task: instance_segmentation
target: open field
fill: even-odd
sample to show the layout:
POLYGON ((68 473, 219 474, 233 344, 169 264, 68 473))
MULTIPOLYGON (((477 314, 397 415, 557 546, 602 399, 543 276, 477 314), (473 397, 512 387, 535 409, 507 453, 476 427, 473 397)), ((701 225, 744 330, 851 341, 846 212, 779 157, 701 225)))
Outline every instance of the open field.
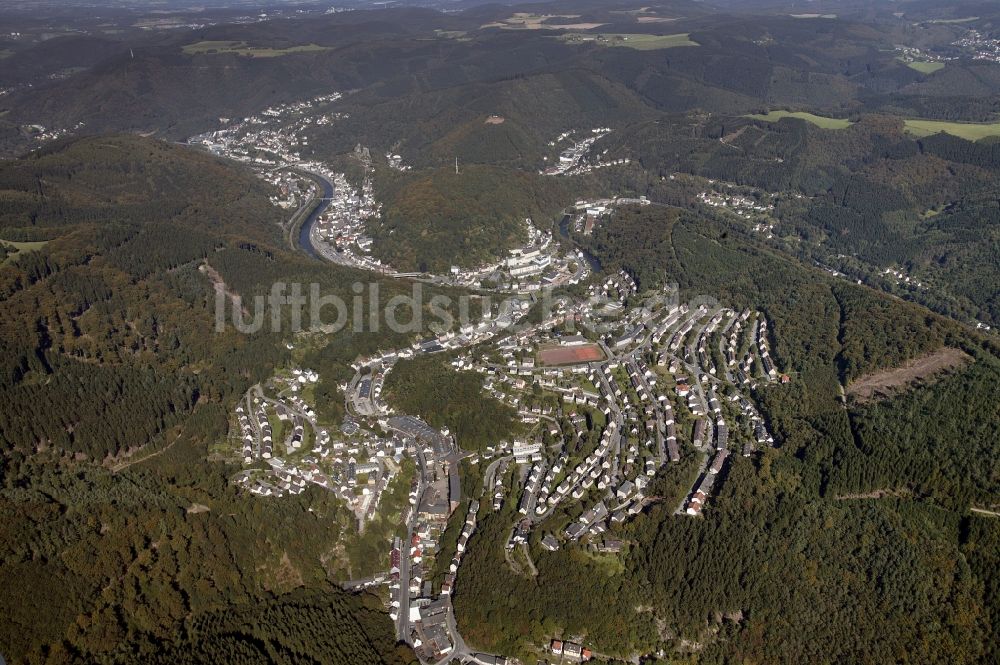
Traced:
POLYGON ((314 44, 299 45, 280 49, 252 46, 242 41, 203 41, 183 46, 183 52, 188 55, 225 54, 233 54, 257 58, 263 58, 278 57, 298 53, 324 51, 330 48, 314 44))
POLYGON ((976 141, 986 137, 1000 136, 1000 122, 994 123, 965 123, 915 119, 906 119, 905 124, 905 130, 916 136, 921 137, 943 132, 971 141, 976 141))
POLYGON ((790 14, 789 16, 793 18, 800 19, 815 19, 819 18, 826 19, 833 19, 838 18, 836 14, 803 13, 802 13, 800 14, 790 14))
POLYGON ((545 365, 564 365, 585 363, 599 361, 604 359, 604 353, 597 344, 586 344, 577 346, 558 346, 541 349, 538 354, 540 362, 545 365))
POLYGON ((980 18, 977 16, 972 16, 968 17, 952 19, 934 19, 927 21, 927 23, 934 24, 957 24, 969 22, 974 21, 980 18))
POLYGON ((472 38, 468 37, 467 31, 455 30, 448 30, 436 29, 434 32, 437 37, 447 39, 452 39, 460 41, 468 41, 472 38))
POLYGON ((956 368, 970 361, 972 358, 957 348, 945 347, 934 352, 911 361, 897 368, 874 373, 860 378, 847 387, 846 393, 860 401, 867 401, 878 395, 886 395, 912 384, 926 380, 941 372, 956 368))
POLYGON ((691 40, 688 33, 684 33, 668 35, 657 35, 637 33, 603 33, 599 34, 577 33, 567 33, 559 38, 570 43, 594 42, 600 45, 608 47, 625 47, 637 50, 654 50, 688 46, 700 46, 697 42, 691 40))
POLYGON ((586 30, 600 27, 604 23, 576 23, 558 24, 546 22, 552 19, 570 19, 579 18, 578 14, 536 14, 521 12, 516 12, 510 17, 499 22, 485 24, 480 28, 498 28, 516 30, 537 30, 541 29, 564 30, 586 30))
POLYGON ((675 21, 679 18, 658 15, 657 11, 648 6, 634 9, 611 10, 611 14, 621 14, 635 17, 637 23, 662 23, 675 21))
POLYGON ((746 117, 769 122, 775 122, 786 117, 796 118, 804 120, 824 129, 844 129, 853 124, 850 120, 825 117, 806 112, 793 112, 781 110, 777 110, 762 114, 751 114, 746 117))
POLYGON ((944 68, 945 63, 941 62, 921 61, 915 61, 906 63, 908 67, 924 74, 930 74, 944 68))
POLYGON ((9 260, 18 254, 25 252, 37 251, 47 244, 48 241, 35 241, 23 242, 9 241, 0 239, 0 244, 9 248, 12 247, 18 251, 14 252, 7 256, 4 262, 9 260))

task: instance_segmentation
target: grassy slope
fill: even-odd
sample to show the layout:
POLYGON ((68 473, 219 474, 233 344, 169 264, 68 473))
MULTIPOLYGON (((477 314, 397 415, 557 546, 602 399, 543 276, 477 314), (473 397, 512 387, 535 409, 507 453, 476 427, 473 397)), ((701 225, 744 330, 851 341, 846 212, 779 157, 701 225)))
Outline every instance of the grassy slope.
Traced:
POLYGON ((925 74, 931 74, 945 67, 945 63, 941 62, 919 61, 906 63, 910 68, 925 74))
POLYGON ((914 119, 906 119, 905 124, 906 130, 915 136, 922 137, 942 132, 968 140, 975 141, 989 137, 1000 136, 1000 123, 969 123, 914 119))
POLYGON ((850 120, 825 117, 806 112, 793 112, 782 110, 777 110, 762 114, 752 114, 747 117, 770 122, 774 122, 787 117, 795 118, 804 120, 823 129, 844 129, 848 127, 853 123, 850 120))

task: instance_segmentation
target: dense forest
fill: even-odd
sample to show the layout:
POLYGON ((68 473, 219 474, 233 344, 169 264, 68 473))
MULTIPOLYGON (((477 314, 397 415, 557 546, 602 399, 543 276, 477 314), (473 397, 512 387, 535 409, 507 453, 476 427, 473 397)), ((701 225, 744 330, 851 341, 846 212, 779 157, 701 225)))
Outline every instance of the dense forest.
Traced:
POLYGON ((405 646, 396 647, 391 627, 385 620, 383 609, 377 604, 362 605, 335 588, 319 593, 292 592, 286 596, 231 610, 219 611, 197 617, 186 628, 185 634, 172 645, 151 657, 152 663, 270 663, 289 665, 306 661, 325 663, 356 663, 360 665, 407 665, 418 662, 413 653, 405 646))
POLYGON ((20 252, 0 267, 0 290, 4 307, 0 391, 7 406, 0 415, 3 448, 25 451, 52 447, 98 459, 117 455, 151 440, 188 415, 198 401, 218 399, 236 386, 266 370, 266 359, 278 360, 275 341, 267 336, 213 335, 211 284, 198 267, 228 252, 244 252, 258 240, 276 235, 278 221, 261 186, 250 177, 206 156, 158 143, 119 136, 56 145, 0 167, 0 238, 48 241, 40 251, 20 252), (206 362, 211 371, 200 371, 197 366, 206 362))
POLYGON ((520 432, 514 408, 506 405, 483 393, 481 376, 475 373, 455 371, 439 356, 424 356, 398 362, 386 379, 385 387, 386 399, 398 412, 418 415, 432 425, 439 428, 448 427, 464 450, 479 450, 503 440, 510 440, 520 432))
POLYGON ((476 267, 503 257, 505 250, 522 244, 528 238, 524 221, 530 217, 545 227, 571 199, 562 182, 539 175, 486 166, 464 166, 457 175, 453 169, 442 169, 382 180, 379 196, 384 202, 385 210, 380 219, 373 219, 369 226, 375 238, 374 252, 391 265, 403 271, 447 272, 451 266, 476 267))
POLYGON ((361 598, 342 593, 324 562, 337 541, 339 503, 327 492, 312 490, 295 499, 268 502, 248 500, 229 485, 223 465, 204 463, 204 444, 225 435, 225 414, 200 412, 189 420, 177 443, 156 459, 155 467, 141 465, 116 473, 92 465, 67 462, 46 454, 18 464, 6 463, 0 498, 6 516, 0 534, 6 551, 0 565, 8 617, 0 631, 0 644, 9 662, 131 662, 175 656, 186 662, 260 662, 261 657, 275 663, 310 653, 321 662, 412 662, 412 655, 396 649, 388 618, 361 598), (317 631, 318 616, 324 640, 304 639, 317 631), (285 616, 285 624, 266 623, 285 616))

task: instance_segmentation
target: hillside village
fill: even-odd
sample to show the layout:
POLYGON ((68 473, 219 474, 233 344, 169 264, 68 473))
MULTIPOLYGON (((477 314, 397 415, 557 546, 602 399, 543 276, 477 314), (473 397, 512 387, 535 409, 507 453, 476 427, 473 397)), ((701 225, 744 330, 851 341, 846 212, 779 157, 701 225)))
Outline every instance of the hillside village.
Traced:
MULTIPOLYGON (((344 95, 336 92, 304 101, 275 106, 241 120, 226 120, 225 128, 191 137, 187 143, 202 146, 214 154, 248 164, 265 180, 278 188, 279 195, 272 198, 274 204, 283 208, 304 211, 313 203, 319 203, 315 223, 305 230, 312 250, 331 262, 396 278, 419 279, 443 285, 516 293, 527 293, 545 288, 579 284, 590 275, 590 267, 582 252, 555 242, 551 232, 540 230, 529 217, 525 219, 525 243, 497 261, 472 268, 453 267, 445 274, 401 272, 372 254, 374 240, 368 232, 368 222, 382 214, 382 204, 375 197, 373 158, 368 148, 358 144, 351 155, 361 167, 363 175, 360 183, 352 182, 346 174, 321 161, 304 158, 302 152, 309 145, 308 132, 311 127, 327 125, 349 116, 330 109, 344 95)), ((566 150, 560 158, 560 174, 582 173, 599 166, 599 161, 586 165, 582 161, 595 141, 608 133, 609 129, 601 128, 566 150)), ((398 153, 385 155, 391 169, 404 172, 409 170, 398 153)), ((574 132, 566 132, 559 140, 569 138, 574 132)))
POLYGON ((954 46, 964 50, 972 59, 977 60, 991 62, 1000 62, 1000 40, 990 36, 982 34, 979 30, 971 29, 963 37, 955 42, 954 46))
MULTIPOLYGON (((570 145, 562 150, 552 165, 539 170, 540 174, 552 176, 562 175, 569 176, 586 174, 598 169, 613 166, 624 165, 630 162, 629 158, 605 159, 609 150, 606 149, 599 153, 593 153, 592 148, 597 141, 611 133, 611 128, 592 128, 588 136, 585 132, 582 138, 578 137, 576 129, 564 132, 548 143, 548 147, 557 147, 569 140, 570 145)), ((549 157, 544 157, 546 163, 549 157)))
MULTIPOLYGON (((335 493, 354 513, 361 528, 378 514, 382 500, 408 459, 417 470, 406 482, 407 500, 389 519, 406 525, 406 534, 386 541, 387 570, 352 584, 387 587, 386 601, 400 638, 410 642, 428 663, 467 651, 454 623, 449 597, 460 582, 463 553, 481 514, 516 506, 506 546, 512 568, 531 565, 528 541, 536 530, 547 551, 580 544, 605 554, 619 553, 624 545, 614 529, 658 499, 649 495, 649 486, 661 468, 695 456, 697 470, 676 513, 694 518, 711 509, 711 499, 725 479, 727 459, 733 454, 747 456, 775 442, 750 395, 761 384, 789 381, 772 359, 767 319, 753 310, 736 311, 708 303, 695 306, 677 303, 669 289, 635 307, 636 284, 624 271, 592 284, 583 298, 560 297, 542 322, 520 326, 531 302, 518 299, 486 315, 479 323, 354 362, 355 376, 343 386, 348 416, 338 431, 318 422, 310 388, 320 377, 308 368, 291 368, 249 391, 234 413, 234 453, 248 468, 233 479, 250 493, 269 498, 301 493, 308 483, 335 493), (514 437, 498 431, 496 441, 480 453, 468 453, 447 429, 436 430, 414 414, 399 414, 383 397, 384 380, 397 362, 425 354, 442 354, 456 371, 482 374, 483 393, 515 408, 524 431, 514 437), (458 467, 464 457, 484 473, 482 495, 469 498, 467 514, 455 514, 462 501, 458 467), (442 534, 455 519, 463 524, 453 548, 442 549, 442 534), (576 504, 583 510, 577 519, 565 521, 565 507, 576 504), (427 572, 445 567, 446 575, 433 581, 427 572)), ((573 642, 566 642, 560 655, 574 654, 573 642)))
MULTIPOLYGON (((354 515, 357 539, 373 524, 396 524, 392 530, 376 530, 383 552, 360 579, 345 581, 346 588, 380 588, 400 639, 410 643, 426 663, 471 654, 458 632, 449 598, 461 580, 461 561, 482 514, 512 514, 505 550, 513 571, 532 570, 531 539, 548 551, 581 546, 605 555, 618 555, 628 545, 617 535, 618 527, 659 499, 649 489, 664 466, 684 464, 692 470, 687 491, 674 510, 679 515, 698 519, 725 480, 730 455, 750 456, 775 441, 751 397, 760 384, 788 381, 771 358, 767 318, 750 310, 736 312, 714 303, 680 304, 669 287, 639 302, 636 283, 626 272, 596 276, 590 257, 525 218, 524 243, 494 263, 471 269, 454 267, 445 275, 400 272, 373 256, 367 221, 382 212, 374 187, 375 166, 369 149, 359 144, 351 156, 361 168, 360 184, 326 164, 301 158, 309 125, 334 122, 342 116, 330 108, 342 95, 335 93, 299 103, 279 106, 192 140, 213 152, 249 163, 280 192, 271 202, 288 210, 304 210, 318 200, 314 224, 304 230, 314 253, 332 262, 389 276, 513 295, 485 312, 481 321, 417 340, 408 347, 377 352, 353 362, 354 377, 341 385, 347 414, 342 423, 322 422, 315 396, 318 372, 292 365, 248 391, 233 414, 230 454, 245 467, 231 479, 249 494, 267 500, 298 494, 313 486, 331 493, 354 515), (438 353, 457 371, 481 374, 483 394, 513 408, 522 427, 517 433, 497 432, 495 441, 478 453, 466 452, 447 428, 435 429, 416 414, 398 413, 383 395, 385 381, 398 362, 438 353), (523 323, 540 291, 589 283, 581 296, 560 295, 539 323, 523 323), (483 474, 481 495, 463 498, 458 470, 464 459, 483 474)), ((775 206, 768 194, 750 194, 711 180, 696 201, 771 228, 775 206)), ((594 144, 611 130, 601 127, 581 137, 566 131, 549 145, 568 143, 549 175, 573 175, 611 164, 592 154, 594 144)), ((577 201, 562 224, 587 237, 621 206, 649 206, 647 198, 612 197, 577 201)), ((555 656, 569 662, 590 658, 585 642, 556 639, 547 648, 555 656)), ((391 169, 406 171, 400 154, 385 155, 391 169)), ((475 654, 479 662, 504 662, 502 656, 475 654)))
MULTIPOLYGON (((713 303, 679 304, 672 289, 640 295, 633 279, 625 272, 596 276, 590 257, 525 218, 524 243, 496 262, 473 269, 454 267, 445 275, 400 272, 373 256, 367 221, 382 212, 373 183, 375 167, 370 151, 359 143, 351 156, 361 168, 360 184, 325 164, 300 158, 309 125, 334 122, 342 116, 330 109, 339 92, 305 102, 279 106, 192 140, 216 153, 247 162, 280 188, 274 204, 299 211, 319 200, 314 224, 305 230, 315 254, 329 261, 383 275, 508 294, 508 299, 487 310, 480 321, 354 360, 354 377, 341 385, 347 414, 341 424, 320 421, 314 388, 322 377, 307 367, 290 366, 248 391, 233 414, 230 454, 244 466, 231 481, 265 501, 300 493, 313 486, 332 493, 355 516, 358 538, 374 523, 397 525, 375 533, 386 539, 369 575, 344 583, 349 588, 380 588, 400 639, 410 643, 426 663, 472 654, 459 635, 449 598, 461 581, 461 564, 468 542, 483 514, 512 514, 505 548, 508 563, 515 572, 533 569, 530 541, 547 551, 580 546, 605 555, 618 555, 626 547, 617 528, 658 500, 650 488, 663 467, 682 464, 691 469, 686 493, 673 510, 694 520, 704 513, 725 481, 730 455, 750 456, 775 442, 751 395, 762 384, 788 381, 772 358, 767 318, 751 309, 738 312, 713 303), (468 453, 447 428, 435 429, 416 414, 398 413, 383 395, 386 379, 398 362, 438 353, 457 371, 481 374, 483 394, 513 408, 522 427, 515 433, 501 431, 484 451, 468 453), (542 289, 590 284, 575 296, 559 295, 540 322, 523 323, 542 289), (483 474, 481 495, 463 498, 458 469, 464 461, 483 474)), ((711 180, 697 198, 698 205, 720 208, 771 229, 775 204, 768 194, 750 194, 711 180)), ((569 142, 547 174, 573 175, 611 164, 592 154, 594 144, 611 130, 601 127, 581 136, 565 131, 549 147, 569 142)), ((562 230, 588 237, 621 206, 649 206, 647 198, 612 197, 578 201, 567 215, 562 230)), ((587 660, 591 650, 581 641, 555 639, 547 649, 566 662, 587 660)), ((386 154, 390 168, 406 171, 400 154, 386 154)), ((475 654, 479 662, 504 662, 502 656, 475 654)))

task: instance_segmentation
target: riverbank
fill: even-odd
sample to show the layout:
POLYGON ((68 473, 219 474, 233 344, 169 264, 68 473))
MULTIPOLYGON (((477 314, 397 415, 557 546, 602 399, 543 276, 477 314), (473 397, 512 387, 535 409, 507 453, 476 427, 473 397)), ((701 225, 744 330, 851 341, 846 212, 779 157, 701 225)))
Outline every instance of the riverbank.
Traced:
POLYGON ((325 178, 313 172, 301 172, 307 177, 316 182, 322 193, 310 212, 300 221, 294 221, 290 230, 290 238, 297 238, 296 244, 298 248, 302 250, 312 257, 318 259, 322 258, 316 250, 311 239, 311 233, 312 227, 329 205, 333 194, 333 185, 325 178))

